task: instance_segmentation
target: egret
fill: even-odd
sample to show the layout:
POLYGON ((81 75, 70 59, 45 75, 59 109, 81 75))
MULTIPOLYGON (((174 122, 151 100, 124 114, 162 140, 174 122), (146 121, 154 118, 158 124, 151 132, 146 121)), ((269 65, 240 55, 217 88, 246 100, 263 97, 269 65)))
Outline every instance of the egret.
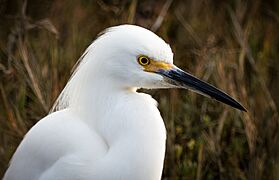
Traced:
POLYGON ((115 179, 132 180, 157 180, 161 178, 165 151, 166 131, 164 123, 157 106, 157 102, 148 94, 136 92, 140 88, 152 89, 157 88, 182 88, 189 89, 217 100, 245 112, 245 108, 241 104, 225 93, 175 66, 173 62, 173 54, 171 48, 165 41, 149 30, 135 25, 120 25, 106 29, 87 49, 78 62, 72 76, 59 96, 51 113, 42 119, 30 129, 18 147, 11 160, 8 168, 4 176, 4 180, 110 180, 115 179))

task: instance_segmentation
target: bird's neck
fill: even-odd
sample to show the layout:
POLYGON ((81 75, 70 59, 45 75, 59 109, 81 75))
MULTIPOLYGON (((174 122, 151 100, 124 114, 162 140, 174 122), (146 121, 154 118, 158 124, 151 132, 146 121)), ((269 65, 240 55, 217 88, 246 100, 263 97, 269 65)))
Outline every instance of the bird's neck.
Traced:
MULTIPOLYGON (((75 107, 78 112, 86 122, 93 130, 98 132, 104 139, 108 145, 109 149, 117 153, 116 157, 127 159, 127 162, 123 162, 123 166, 129 169, 129 171, 142 175, 138 175, 144 179, 151 179, 143 175, 152 175, 153 179, 159 179, 162 171, 165 149, 165 143, 166 135, 164 123, 156 106, 156 101, 152 99, 148 94, 137 93, 135 88, 120 88, 112 86, 105 82, 91 87, 96 87, 98 88, 87 89, 86 92, 81 92, 79 93, 88 96, 80 97, 80 102, 76 102, 79 106, 75 107)), ((119 161, 123 161, 121 158, 119 161)))
MULTIPOLYGON (((113 134, 112 139, 116 138, 118 134, 131 133, 135 135, 139 133, 140 136, 143 131, 147 136, 149 132, 151 134, 157 133, 157 128, 165 134, 165 127, 163 121, 157 108, 157 102, 149 95, 142 93, 136 92, 137 88, 121 88, 113 86, 109 86, 110 83, 105 83, 98 86, 91 86, 96 88, 91 89, 87 88, 86 92, 81 92, 79 93, 86 96, 79 97, 74 108, 83 118, 89 126, 96 130, 105 135, 109 129, 109 134, 113 134), (117 132, 110 133, 115 130, 117 132)), ((108 136, 107 139, 111 139, 108 136)))

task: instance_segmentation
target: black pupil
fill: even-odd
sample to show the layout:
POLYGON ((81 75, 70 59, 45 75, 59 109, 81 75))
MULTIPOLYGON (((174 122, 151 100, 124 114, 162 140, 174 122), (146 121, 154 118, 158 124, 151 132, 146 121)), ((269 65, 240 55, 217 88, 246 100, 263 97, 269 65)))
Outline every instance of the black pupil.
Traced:
POLYGON ((148 59, 144 57, 142 58, 141 59, 141 63, 143 64, 147 64, 148 63, 148 59))

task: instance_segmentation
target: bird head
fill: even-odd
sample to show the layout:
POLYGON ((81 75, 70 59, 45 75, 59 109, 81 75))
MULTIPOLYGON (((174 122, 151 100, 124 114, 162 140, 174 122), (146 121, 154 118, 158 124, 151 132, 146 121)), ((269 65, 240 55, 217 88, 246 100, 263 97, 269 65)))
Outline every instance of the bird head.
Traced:
POLYGON ((92 44, 87 51, 88 63, 93 63, 86 66, 95 68, 88 71, 94 72, 94 75, 99 74, 101 79, 109 79, 116 85, 125 88, 146 88, 150 89, 157 88, 183 88, 191 90, 224 103, 240 110, 246 111, 242 105, 227 94, 211 85, 180 69, 173 64, 173 54, 169 45, 162 39, 151 31, 141 27, 133 25, 120 25, 105 30, 92 44))

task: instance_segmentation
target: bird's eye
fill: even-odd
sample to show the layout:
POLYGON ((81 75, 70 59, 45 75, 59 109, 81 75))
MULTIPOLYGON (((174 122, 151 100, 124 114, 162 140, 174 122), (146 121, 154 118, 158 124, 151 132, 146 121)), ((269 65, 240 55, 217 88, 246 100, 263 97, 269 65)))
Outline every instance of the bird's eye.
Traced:
POLYGON ((138 59, 138 63, 143 66, 146 66, 150 64, 150 59, 146 56, 139 56, 138 59))

